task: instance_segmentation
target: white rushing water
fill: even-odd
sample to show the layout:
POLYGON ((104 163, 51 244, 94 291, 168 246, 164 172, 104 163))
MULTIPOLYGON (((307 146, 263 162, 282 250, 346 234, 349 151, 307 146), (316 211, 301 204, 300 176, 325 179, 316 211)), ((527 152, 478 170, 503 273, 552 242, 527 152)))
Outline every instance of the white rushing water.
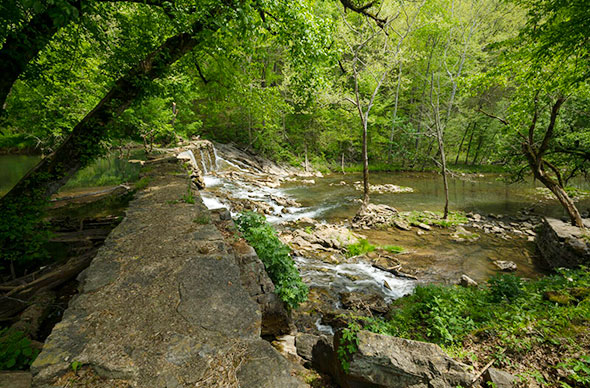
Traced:
MULTIPOLYGON (((415 281, 397 277, 390 273, 373 267, 370 263, 364 262, 333 264, 310 258, 295 256, 294 261, 300 272, 305 283, 312 287, 327 288, 336 293, 345 292, 360 292, 377 294, 383 296, 387 302, 412 292, 415 286, 415 281)), ((223 193, 234 198, 247 199, 253 201, 264 202, 272 207, 274 214, 265 216, 269 222, 276 224, 296 220, 303 217, 318 218, 326 211, 332 208, 338 204, 313 207, 287 207, 284 213, 285 207, 271 200, 271 196, 290 198, 284 190, 260 185, 234 177, 230 179, 222 176, 212 175, 227 169, 247 172, 238 163, 234 163, 221 157, 214 151, 215 163, 209 158, 210 170, 206 169, 204 156, 201 150, 201 159, 205 173, 204 180, 207 188, 201 192, 204 204, 210 209, 227 207, 225 195, 219 195, 223 193)), ((321 325, 320 321, 315 324, 320 331, 328 333, 332 330, 329 326, 321 325)), ((252 174, 253 180, 260 177, 258 174, 252 174)))
POLYGON ((333 291, 342 292, 348 292, 363 291, 382 295, 388 302, 411 293, 415 286, 415 281, 409 279, 399 278, 388 272, 375 268, 371 264, 363 262, 353 263, 330 264, 318 260, 297 256, 293 258, 301 274, 303 279, 308 285, 321 288, 330 287, 333 291))

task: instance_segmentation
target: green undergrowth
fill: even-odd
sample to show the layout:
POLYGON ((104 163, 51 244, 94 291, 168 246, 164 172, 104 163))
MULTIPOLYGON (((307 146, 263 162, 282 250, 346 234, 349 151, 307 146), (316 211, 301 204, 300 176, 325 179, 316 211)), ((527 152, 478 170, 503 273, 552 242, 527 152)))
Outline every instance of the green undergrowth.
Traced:
POLYGON ((394 245, 384 245, 386 246, 382 246, 381 248, 390 253, 394 254, 398 254, 404 252, 404 248, 400 246, 394 245))
POLYGON ((287 306, 291 309, 295 309, 298 305, 307 300, 308 288, 303 282, 297 269, 290 255, 290 248, 280 241, 274 229, 266 220, 264 216, 253 212, 245 212, 240 214, 236 220, 236 225, 243 236, 254 249, 265 266, 266 271, 276 287, 276 293, 287 306))
POLYGON ((360 239, 358 243, 351 244, 346 247, 346 257, 352 257, 362 255, 374 251, 376 247, 368 242, 368 240, 364 239, 360 239))
MULTIPOLYGON (((517 362, 538 353, 536 349, 551 347, 563 357, 561 365, 551 365, 552 368, 561 368, 564 376, 562 387, 577 386, 577 381, 590 381, 589 359, 590 338, 586 334, 590 325, 590 273, 586 267, 576 270, 559 270, 556 274, 532 281, 525 281, 514 275, 506 274, 492 277, 485 286, 474 288, 434 285, 418 286, 413 294, 394 301, 391 311, 385 318, 357 318, 356 324, 360 323, 364 329, 372 332, 439 344, 455 355, 494 358, 500 365, 510 365, 518 371, 517 362)), ((532 358, 522 364, 531 363, 533 370, 528 372, 534 373, 536 359, 532 358)), ((538 370, 544 368, 538 365, 538 370)))
POLYGON ((397 254, 403 252, 404 248, 400 246, 392 245, 386 245, 378 247, 370 243, 365 239, 360 239, 358 243, 351 244, 346 247, 346 257, 353 257, 363 255, 375 251, 375 249, 379 248, 393 254, 397 254))
POLYGON ((21 332, 9 328, 0 329, 0 370, 24 370, 28 369, 38 355, 38 350, 32 348, 32 342, 21 332))
POLYGON ((400 220, 412 225, 416 225, 420 223, 432 226, 432 225, 442 227, 451 227, 469 222, 467 218, 462 212, 448 212, 448 219, 443 219, 443 212, 419 211, 412 211, 410 212, 403 212, 398 214, 394 219, 400 220))

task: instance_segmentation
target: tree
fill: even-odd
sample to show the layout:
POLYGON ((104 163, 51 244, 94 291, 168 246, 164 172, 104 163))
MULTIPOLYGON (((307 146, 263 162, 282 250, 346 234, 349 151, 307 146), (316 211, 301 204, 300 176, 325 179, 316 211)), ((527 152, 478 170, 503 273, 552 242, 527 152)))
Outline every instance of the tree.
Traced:
POLYGON ((533 175, 553 193, 569 215, 572 224, 580 227, 584 226, 579 212, 574 202, 567 193, 562 172, 566 168, 557 164, 560 160, 559 155, 574 152, 578 147, 575 142, 564 145, 568 138, 561 135, 568 130, 559 122, 559 114, 572 96, 580 96, 587 93, 587 84, 590 73, 590 62, 587 44, 590 39, 590 10, 584 1, 574 0, 553 1, 541 0, 520 0, 516 3, 526 6, 528 13, 528 20, 519 37, 522 43, 505 55, 498 71, 490 72, 493 86, 498 84, 514 87, 506 119, 480 109, 480 112, 501 122, 518 140, 520 151, 533 175), (556 137, 562 139, 562 144, 555 142, 556 137), (505 74, 510 74, 510 79, 506 79, 505 74))

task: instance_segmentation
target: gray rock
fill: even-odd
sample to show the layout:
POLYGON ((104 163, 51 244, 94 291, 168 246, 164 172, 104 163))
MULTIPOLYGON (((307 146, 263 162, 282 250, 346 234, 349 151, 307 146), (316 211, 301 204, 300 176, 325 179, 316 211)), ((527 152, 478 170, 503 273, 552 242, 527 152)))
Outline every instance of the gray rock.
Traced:
POLYGON ((316 335, 304 333, 298 333, 295 340, 295 343, 297 354, 305 360, 312 361, 313 351, 314 346, 316 346, 317 342, 322 338, 316 335))
POLYGON ((511 261, 496 260, 492 262, 501 270, 504 271, 516 271, 517 267, 515 263, 511 261))
POLYGON ((455 361, 443 352, 441 348, 434 344, 409 340, 377 334, 361 330, 358 334, 358 351, 351 356, 349 372, 339 377, 340 382, 343 387, 350 388, 376 386, 380 387, 403 388, 407 387, 418 388, 453 388, 459 385, 464 387, 469 386, 473 376, 465 370, 465 366, 455 361))
POLYGON ((478 283, 474 280, 472 279, 468 276, 464 274, 463 274, 460 279, 460 280, 459 284, 464 287, 477 287, 478 285, 478 283))
POLYGON ((486 384, 491 382, 493 387, 498 388, 513 388, 516 382, 516 378, 512 375, 508 373, 498 369, 492 367, 487 370, 483 375, 484 383, 486 384))
POLYGON ((394 226, 395 226, 399 229, 407 231, 411 230, 411 227, 406 223, 400 220, 394 220, 393 222, 394 226))
MULTIPOLYGON (((566 222, 563 222, 557 219, 547 217, 543 221, 535 240, 542 258, 549 267, 554 268, 564 267, 569 268, 575 268, 581 265, 590 265, 590 245, 583 237, 584 231, 566 222)), ((534 236, 530 235, 531 239, 534 236)))
POLYGON ((430 226, 424 223, 418 223, 416 226, 424 230, 429 231, 432 229, 430 226))
POLYGON ((340 294, 340 298, 343 306, 348 309, 365 310, 369 310, 373 312, 381 313, 385 313, 389 310, 387 304, 382 296, 374 294, 368 294, 357 292, 345 292, 340 294))

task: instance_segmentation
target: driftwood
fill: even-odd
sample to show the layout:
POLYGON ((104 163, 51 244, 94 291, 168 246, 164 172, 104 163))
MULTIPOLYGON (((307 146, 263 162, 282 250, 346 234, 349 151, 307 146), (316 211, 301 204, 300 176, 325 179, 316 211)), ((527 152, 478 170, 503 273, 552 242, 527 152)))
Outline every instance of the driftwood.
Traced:
POLYGON ((0 296, 0 320, 7 320, 28 307, 31 303, 33 297, 41 291, 51 290, 74 278, 83 270, 89 266, 97 251, 95 248, 82 255, 69 259, 65 264, 41 271, 36 272, 36 276, 27 275, 26 277, 4 284, 3 287, 7 287, 12 286, 13 288, 0 296))
POLYGON ((11 326, 12 329, 22 332, 29 338, 36 338, 42 323, 49 313, 56 298, 56 296, 54 292, 50 290, 45 290, 47 291, 38 292, 31 300, 30 306, 26 308, 20 316, 18 321, 11 326))

